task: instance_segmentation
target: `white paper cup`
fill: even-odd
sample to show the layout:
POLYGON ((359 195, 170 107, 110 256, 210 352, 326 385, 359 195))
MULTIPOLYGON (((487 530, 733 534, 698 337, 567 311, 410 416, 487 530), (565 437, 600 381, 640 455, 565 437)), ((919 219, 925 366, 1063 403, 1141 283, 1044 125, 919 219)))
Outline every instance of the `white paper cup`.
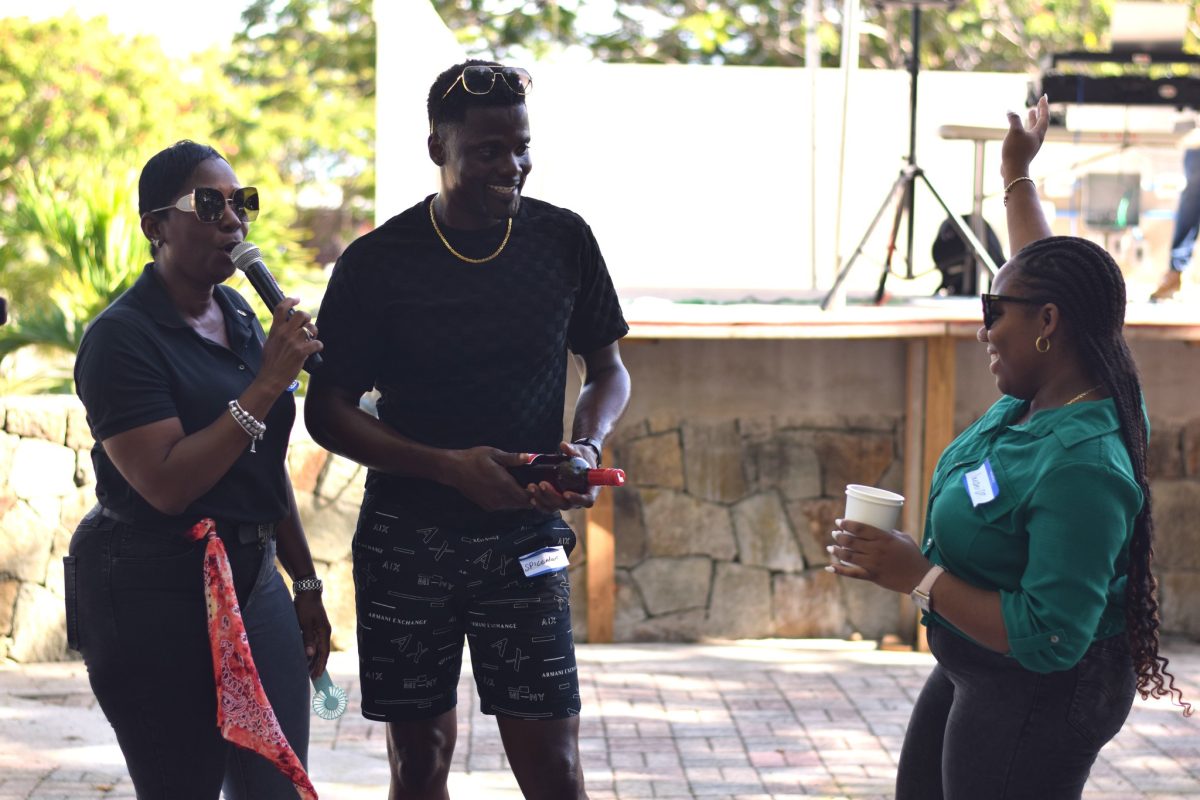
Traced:
POLYGON ((845 519, 867 524, 885 530, 892 530, 898 527, 900 514, 905 498, 901 495, 885 490, 865 485, 849 484, 845 488, 846 500, 845 519))

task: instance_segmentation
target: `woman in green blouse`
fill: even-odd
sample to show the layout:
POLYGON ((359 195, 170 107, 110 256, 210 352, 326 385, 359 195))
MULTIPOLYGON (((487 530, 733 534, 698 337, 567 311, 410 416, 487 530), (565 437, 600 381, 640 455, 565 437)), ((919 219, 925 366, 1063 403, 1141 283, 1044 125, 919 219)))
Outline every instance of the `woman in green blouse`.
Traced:
POLYGON ((1082 238, 1052 237, 1027 170, 1046 133, 1048 113, 1045 97, 1030 111, 1027 125, 1014 113, 1001 151, 1010 245, 1016 255, 1000 270, 983 302, 984 323, 978 334, 1002 397, 943 452, 932 480, 924 539, 918 547, 907 534, 839 519, 830 571, 909 594, 923 610, 931 649, 938 661, 913 709, 898 768, 896 800, 1079 799, 1096 755, 1122 727, 1137 691, 1144 697, 1174 696, 1190 714, 1158 650, 1158 602, 1150 568, 1153 528, 1146 470, 1148 428, 1137 370, 1122 333, 1126 300, 1122 273, 1104 249, 1082 238))

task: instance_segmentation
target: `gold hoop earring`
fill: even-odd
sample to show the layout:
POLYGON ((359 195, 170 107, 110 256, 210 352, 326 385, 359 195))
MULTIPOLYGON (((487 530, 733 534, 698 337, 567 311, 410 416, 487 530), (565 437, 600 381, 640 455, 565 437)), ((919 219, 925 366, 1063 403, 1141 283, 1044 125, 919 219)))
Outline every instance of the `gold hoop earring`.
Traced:
POLYGON ((1038 336, 1035 342, 1035 349, 1040 353, 1045 353, 1049 351, 1051 346, 1050 339, 1038 336))

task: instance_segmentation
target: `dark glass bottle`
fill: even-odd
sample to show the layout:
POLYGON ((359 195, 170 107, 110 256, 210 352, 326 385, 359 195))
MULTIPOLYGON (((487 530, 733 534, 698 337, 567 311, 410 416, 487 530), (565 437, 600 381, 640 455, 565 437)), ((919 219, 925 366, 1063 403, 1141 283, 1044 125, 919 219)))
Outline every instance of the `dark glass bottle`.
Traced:
POLYGON ((549 483, 559 491, 569 491, 579 493, 587 492, 591 486, 622 486, 625 481, 624 471, 620 469, 602 468, 591 468, 583 458, 570 456, 563 454, 541 454, 533 456, 528 463, 519 466, 507 468, 521 486, 540 483, 544 481, 549 483))

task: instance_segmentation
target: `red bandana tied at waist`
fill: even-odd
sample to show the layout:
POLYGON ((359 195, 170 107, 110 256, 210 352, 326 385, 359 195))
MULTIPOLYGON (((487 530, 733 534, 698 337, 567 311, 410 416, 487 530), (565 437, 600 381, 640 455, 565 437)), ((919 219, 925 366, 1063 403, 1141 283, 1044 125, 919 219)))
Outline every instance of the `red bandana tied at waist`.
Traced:
POLYGON ((285 777, 289 778, 303 800, 317 800, 317 794, 304 768, 285 737, 263 688, 251 654, 224 544, 216 534, 216 526, 212 519, 205 517, 192 528, 189 535, 191 540, 207 539, 204 560, 204 577, 209 629, 217 696, 217 722, 223 738, 236 745, 261 755, 273 763, 285 777))

